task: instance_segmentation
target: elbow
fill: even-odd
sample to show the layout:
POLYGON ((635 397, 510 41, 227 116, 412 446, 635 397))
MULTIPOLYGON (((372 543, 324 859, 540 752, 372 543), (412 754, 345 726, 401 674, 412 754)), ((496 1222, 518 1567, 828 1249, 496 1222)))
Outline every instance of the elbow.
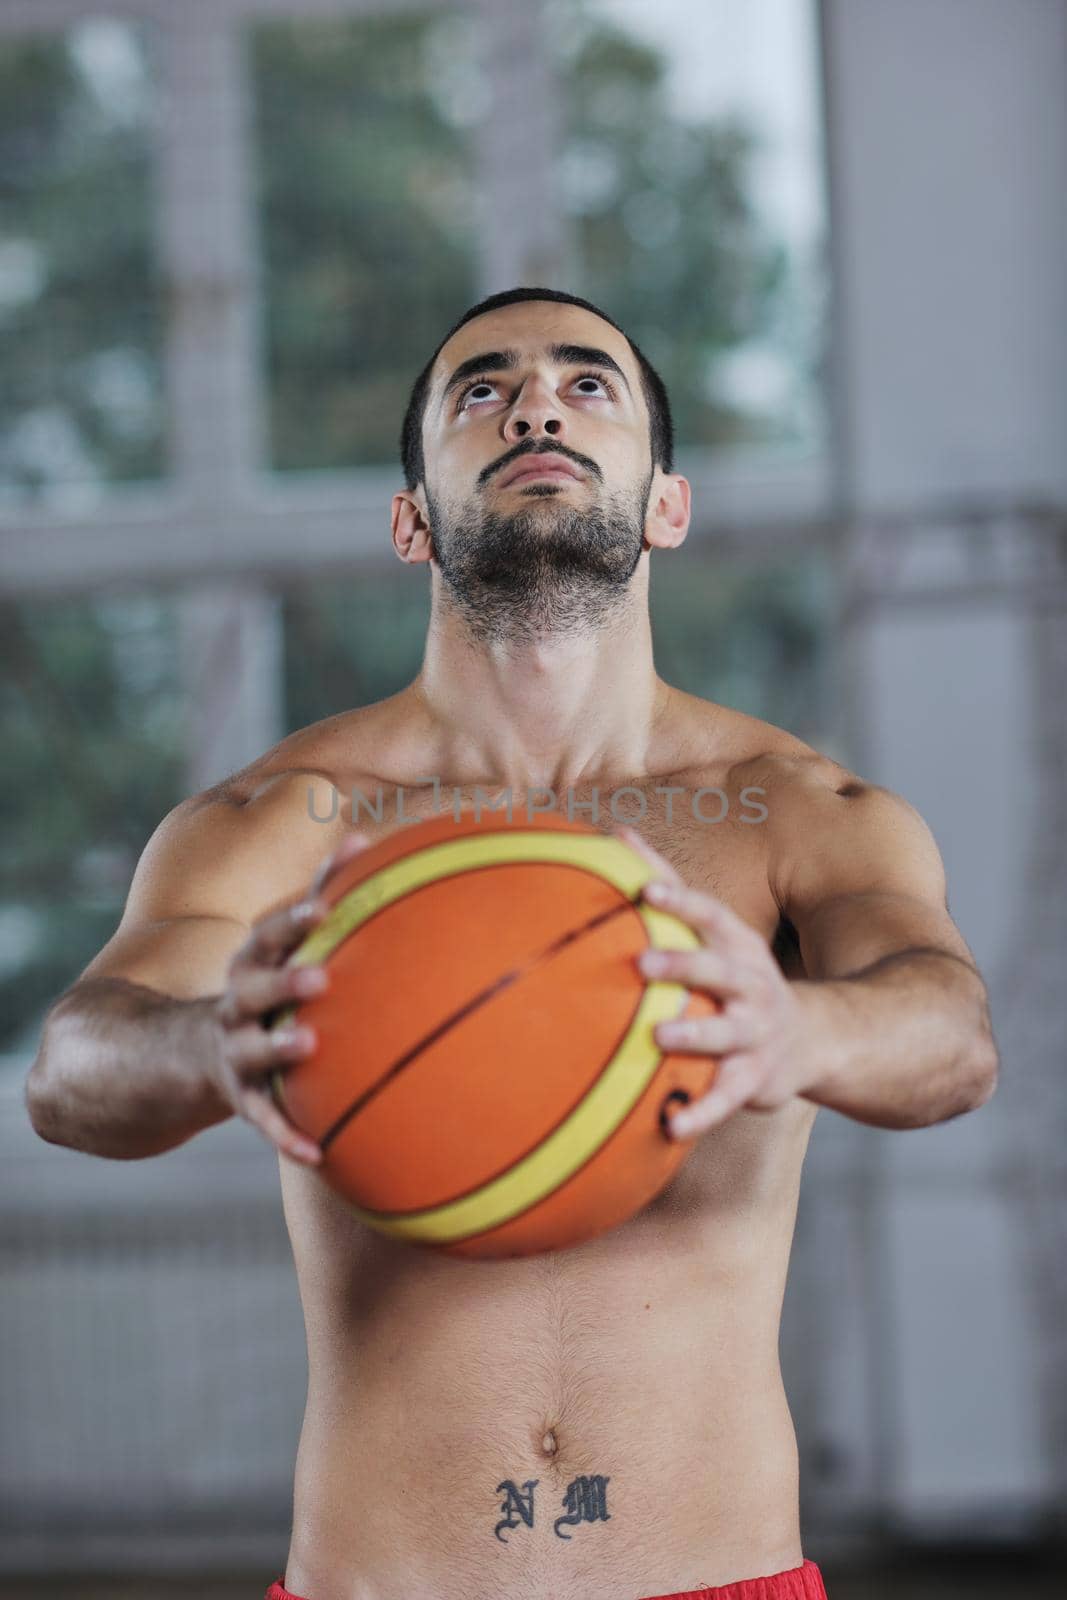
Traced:
POLYGON ((54 1100, 49 1091, 43 1046, 29 1072, 24 1089, 24 1102, 30 1123, 35 1133, 44 1141, 55 1144, 61 1144, 56 1121, 54 1100))
POLYGON ((999 1081, 1000 1063, 999 1052, 987 1014, 975 1038, 969 1080, 971 1087, 971 1098, 967 1109, 977 1109, 987 1103, 995 1092, 999 1081))
POLYGON ((70 1142, 63 1136, 56 1063, 57 1033, 61 1003, 64 996, 54 1004, 46 1017, 37 1054, 27 1076, 23 1092, 24 1103, 32 1129, 44 1141, 58 1145, 66 1145, 70 1142))
POLYGON ((992 1097, 995 1092, 999 1082, 999 1057, 995 1048, 984 1066, 979 1079, 979 1086, 978 1095, 975 1101, 975 1109, 986 1104, 992 1097))
POLYGON ((952 1072, 951 1086, 948 1090, 949 1103, 937 1121, 950 1121, 982 1107, 991 1099, 997 1087, 999 1078, 999 1053, 987 1024, 978 1031, 957 1056, 952 1072))

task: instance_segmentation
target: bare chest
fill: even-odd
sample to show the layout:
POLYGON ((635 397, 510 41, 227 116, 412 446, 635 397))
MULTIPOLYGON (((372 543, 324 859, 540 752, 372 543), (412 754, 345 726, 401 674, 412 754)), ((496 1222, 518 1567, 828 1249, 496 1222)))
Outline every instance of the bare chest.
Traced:
POLYGON ((477 785, 454 785, 440 779, 428 785, 403 785, 362 777, 341 789, 333 820, 338 837, 345 827, 356 827, 374 840, 420 820, 473 807, 485 815, 506 815, 508 805, 555 813, 609 832, 625 824, 635 829, 690 884, 718 896, 772 941, 779 915, 767 882, 764 791, 733 781, 728 773, 639 778, 627 783, 578 785, 561 790, 533 789, 521 792, 477 785))

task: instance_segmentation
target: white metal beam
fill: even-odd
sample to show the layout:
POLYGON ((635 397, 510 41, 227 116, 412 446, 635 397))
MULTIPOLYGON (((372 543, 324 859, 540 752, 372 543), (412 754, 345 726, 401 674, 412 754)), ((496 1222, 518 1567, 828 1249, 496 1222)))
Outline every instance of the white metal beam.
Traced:
POLYGON ((215 21, 229 24, 255 20, 335 18, 365 14, 373 17, 408 10, 456 9, 458 3, 476 9, 491 9, 491 0, 107 0, 106 5, 87 0, 0 0, 0 32, 25 33, 59 30, 102 16, 115 20, 167 22, 180 10, 196 28, 215 21))
MULTIPOLYGON (((75 592, 117 582, 146 585, 237 574, 282 578, 343 567, 349 570, 391 562, 390 502, 403 483, 400 469, 374 467, 352 472, 265 477, 228 504, 177 492, 118 492, 81 517, 45 510, 29 512, 0 524, 0 572, 7 592, 75 592)), ((767 548, 790 549, 821 545, 832 520, 820 464, 802 464, 773 476, 739 464, 710 475, 700 461, 690 466, 681 455, 676 467, 692 484, 693 518, 687 539, 690 547, 744 561, 749 554, 763 560, 767 548)))
POLYGON ((281 737, 283 680, 282 657, 283 642, 279 599, 262 585, 213 579, 211 584, 180 594, 178 606, 182 681, 185 689, 186 747, 185 793, 198 793, 253 760, 281 737))
MULTIPOLYGON (((259 267, 253 213, 255 188, 249 147, 252 123, 241 20, 214 5, 170 8, 164 26, 161 163, 161 259, 169 287, 167 382, 171 468, 178 493, 214 509, 223 562, 236 508, 245 504, 264 457, 258 348, 259 267)), ((276 743, 282 732, 282 630, 278 604, 257 572, 246 571, 242 583, 213 572, 179 597, 187 783, 196 792, 276 743)))
POLYGON ((161 260, 169 289, 167 376, 173 472, 203 499, 230 498, 261 462, 256 314, 257 254, 251 210, 254 192, 248 148, 249 121, 240 34, 232 23, 210 11, 198 19, 175 7, 167 23, 163 95, 164 127, 161 142, 161 260))
POLYGON ((486 296, 521 283, 561 288, 565 262, 565 224, 553 186, 557 164, 555 143, 559 86, 549 58, 547 27, 542 0, 499 6, 488 14, 488 71, 493 94, 492 135, 480 138, 474 143, 479 162, 479 204, 484 210, 482 277, 486 296))

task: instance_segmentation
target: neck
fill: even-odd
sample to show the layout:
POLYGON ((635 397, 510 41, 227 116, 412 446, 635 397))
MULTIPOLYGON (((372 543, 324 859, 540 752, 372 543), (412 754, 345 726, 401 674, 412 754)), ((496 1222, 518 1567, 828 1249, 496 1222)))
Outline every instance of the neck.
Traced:
POLYGON ((635 593, 633 604, 623 607, 598 631, 513 643, 480 642, 474 647, 461 619, 435 599, 422 667, 409 689, 432 724, 430 743, 449 782, 504 786, 519 800, 529 787, 546 787, 556 792, 649 772, 655 735, 672 691, 655 673, 647 601, 635 593))

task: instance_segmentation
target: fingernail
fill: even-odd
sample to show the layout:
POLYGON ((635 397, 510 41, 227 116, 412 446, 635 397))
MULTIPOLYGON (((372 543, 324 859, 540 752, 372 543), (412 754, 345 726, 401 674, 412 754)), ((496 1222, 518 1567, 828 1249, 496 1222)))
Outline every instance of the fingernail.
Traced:
POLYGON ((295 915, 302 920, 310 920, 318 916, 324 908, 321 903, 315 900, 310 900, 299 904, 295 909, 295 915))
POLYGON ((312 1029, 304 1026, 284 1027, 277 1030, 275 1034, 275 1040, 279 1048, 312 1048, 316 1042, 316 1036, 312 1029))
POLYGON ((665 954, 660 951, 646 950, 639 958, 640 969, 647 974, 654 975, 661 973, 666 969, 667 963, 665 954))
POLYGON ((329 978, 322 968, 309 968, 299 972, 294 979, 294 986, 298 993, 304 995, 309 995, 322 992, 328 986, 329 978))

